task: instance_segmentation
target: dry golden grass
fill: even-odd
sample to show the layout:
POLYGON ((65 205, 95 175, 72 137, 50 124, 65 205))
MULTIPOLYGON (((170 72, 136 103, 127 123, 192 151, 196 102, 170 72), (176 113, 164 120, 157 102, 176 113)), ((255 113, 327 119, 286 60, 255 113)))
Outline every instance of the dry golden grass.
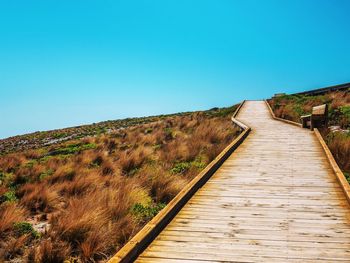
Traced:
POLYGON ((1 197, 0 210, 0 234, 2 238, 0 245, 0 261, 18 257, 30 262, 62 262, 67 259, 74 258, 82 262, 93 262, 104 261, 112 255, 136 233, 195 176, 230 142, 237 136, 238 132, 232 125, 230 117, 235 108, 194 113, 177 116, 158 117, 154 122, 118 130, 108 134, 68 141, 48 147, 0 156, 0 193, 1 197), (17 222, 29 222, 34 228, 20 237, 13 227, 17 222), (34 230, 41 233, 33 235, 34 230), (27 237, 30 232, 32 236, 27 237))
POLYGON ((24 206, 32 212, 43 212, 48 213, 54 211, 58 206, 60 197, 56 191, 53 187, 48 187, 45 183, 37 184, 30 184, 30 183, 22 186, 17 192, 18 197, 20 197, 20 204, 24 206))
POLYGON ((349 134, 345 134, 338 132, 335 133, 326 135, 326 139, 328 146, 339 165, 343 170, 349 173, 350 171, 350 136, 349 134))
POLYGON ((51 238, 47 238, 49 239, 43 239, 38 246, 31 247, 29 251, 28 252, 28 257, 27 255, 28 262, 41 262, 54 263, 63 262, 66 258, 67 260, 67 255, 71 254, 71 247, 66 243, 62 241, 53 239, 51 238))
POLYGON ((16 237, 12 237, 2 244, 2 248, 0 250, 0 255, 3 259, 10 260, 15 258, 19 256, 23 256, 26 244, 30 238, 31 237, 27 234, 16 237))
POLYGON ((23 221, 26 215, 26 211, 20 206, 15 203, 5 203, 1 205, 0 214, 0 237, 4 238, 8 233, 7 232, 13 228, 13 223, 23 221))

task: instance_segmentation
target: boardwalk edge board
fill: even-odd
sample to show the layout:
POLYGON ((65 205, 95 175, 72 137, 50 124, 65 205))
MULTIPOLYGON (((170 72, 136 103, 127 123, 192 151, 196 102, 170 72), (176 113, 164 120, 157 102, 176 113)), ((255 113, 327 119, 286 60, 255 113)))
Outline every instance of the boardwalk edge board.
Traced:
POLYGON ((277 117, 275 115, 270 105, 266 99, 265 102, 268 108, 270 113, 271 113, 272 118, 280 121, 294 125, 300 127, 302 127, 302 125, 303 124, 292 121, 277 117))
MULTIPOLYGON (((323 149, 335 175, 344 193, 349 204, 350 204, 350 187, 343 173, 336 162, 332 154, 320 133, 318 129, 316 128, 315 127, 314 132, 323 149)), ((266 99, 265 102, 266 103, 271 114, 274 119, 288 123, 297 126, 302 127, 301 124, 291 121, 276 117, 269 104, 266 99)))
POLYGON ((345 176, 339 167, 326 143, 317 128, 314 129, 315 134, 323 149, 331 166, 338 181, 346 197, 349 204, 350 204, 350 186, 345 177, 345 176))
POLYGON ((204 185, 222 164, 243 141, 248 136, 250 129, 248 126, 237 120, 235 118, 245 101, 242 101, 234 113, 231 119, 234 124, 241 128, 242 131, 238 137, 236 138, 200 173, 175 196, 164 209, 163 209, 150 221, 127 243, 108 261, 108 263, 127 262, 133 262, 153 240, 176 215, 187 202, 196 192, 200 188, 204 185))

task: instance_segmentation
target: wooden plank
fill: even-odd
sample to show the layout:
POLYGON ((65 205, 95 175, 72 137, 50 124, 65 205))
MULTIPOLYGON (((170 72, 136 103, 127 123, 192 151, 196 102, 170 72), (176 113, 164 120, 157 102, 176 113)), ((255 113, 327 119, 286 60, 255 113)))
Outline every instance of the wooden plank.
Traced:
POLYGON ((318 235, 310 235, 306 236, 304 235, 300 236, 296 235, 287 235, 281 232, 280 235, 272 235, 248 233, 234 233, 219 231, 199 231, 191 230, 181 231, 165 229, 162 233, 163 234, 157 237, 160 239, 163 237, 177 236, 179 235, 183 236, 192 237, 202 238, 202 241, 208 239, 208 241, 212 238, 227 240, 233 240, 237 239, 242 240, 248 239, 249 240, 269 240, 295 242, 316 243, 314 242, 323 243, 335 243, 348 244, 348 238, 344 237, 337 237, 336 239, 330 238, 328 236, 320 234, 318 235))
MULTIPOLYGON (((287 210, 276 210, 272 211, 267 210, 263 211, 253 211, 256 209, 250 209, 243 211, 240 209, 238 210, 234 210, 230 211, 220 210, 220 215, 225 216, 237 217, 242 218, 248 217, 259 218, 283 218, 304 219, 308 219, 313 218, 318 220, 329 219, 333 219, 335 220, 339 218, 343 218, 348 221, 350 220, 350 216, 347 211, 339 212, 317 212, 308 211, 290 212, 287 210)), ((209 215, 213 214, 213 209, 209 209, 205 210, 201 209, 197 209, 190 211, 184 209, 181 214, 194 215, 209 215)))
MULTIPOLYGON (((295 241, 291 240, 275 240, 271 237, 261 236, 257 236, 253 239, 247 238, 235 238, 224 236, 217 237, 215 236, 205 235, 201 236, 197 235, 184 235, 181 233, 171 231, 175 234, 164 234, 154 241, 155 245, 159 241, 173 241, 180 245, 183 243, 191 242, 203 244, 216 245, 233 245, 237 243, 244 244, 263 245, 267 246, 280 247, 290 246, 291 247, 316 248, 339 249, 349 249, 350 244, 343 241, 339 241, 327 242, 327 240, 323 242, 321 241, 299 240, 295 241)), ((170 233, 170 231, 165 233, 170 233)))
POLYGON ((344 252, 344 249, 322 249, 322 255, 320 255, 319 251, 313 249, 300 247, 288 247, 287 245, 284 247, 262 246, 259 244, 255 244, 243 245, 237 244, 230 246, 209 246, 203 246, 198 243, 187 243, 187 246, 177 246, 172 243, 166 242, 165 244, 159 245, 152 244, 150 247, 154 252, 161 252, 186 254, 199 253, 204 254, 213 253, 217 256, 226 255, 232 255, 244 257, 256 256, 257 257, 279 257, 288 259, 289 258, 300 258, 311 259, 321 257, 331 260, 338 260, 345 261, 350 259, 350 252, 344 252))
MULTIPOLYGON (((259 251, 257 252, 254 250, 250 250, 244 253, 239 254, 235 251, 228 252, 227 254, 221 253, 220 254, 216 253, 215 249, 212 250, 208 249, 207 252, 201 253, 197 252, 193 252, 165 251, 146 251, 145 257, 155 257, 153 262, 157 262, 156 259, 157 257, 164 258, 179 259, 212 261, 241 262, 287 262, 291 261, 289 259, 298 260, 301 262, 305 262, 305 260, 324 260, 324 262, 349 262, 349 259, 345 257, 343 258, 335 258, 331 256, 313 256, 307 257, 302 255, 298 255, 294 258, 288 255, 282 255, 282 251, 277 255, 258 255, 259 251)), ((319 253, 322 254, 322 252, 319 253)))
POLYGON ((187 224, 185 225, 204 224, 214 225, 217 224, 224 225, 227 224, 231 226, 240 227, 244 226, 247 227, 259 228, 268 227, 274 227, 278 226, 292 228, 310 228, 321 229, 328 228, 332 229, 339 230, 343 229, 348 230, 349 228, 348 224, 343 222, 344 223, 335 222, 332 220, 319 222, 319 220, 304 220, 282 219, 273 220, 271 219, 265 219, 260 220, 249 218, 242 220, 244 218, 223 218, 226 222, 223 224, 220 220, 221 218, 211 218, 206 216, 201 218, 186 217, 178 217, 174 219, 174 223, 181 225, 187 224))
POLYGON ((256 208, 280 208, 291 209, 295 208, 299 210, 304 209, 308 210, 319 209, 323 208, 328 211, 338 209, 343 210, 348 208, 348 204, 346 199, 341 199, 338 204, 336 199, 332 199, 328 200, 324 198, 325 199, 311 198, 310 199, 304 198, 297 199, 292 197, 291 199, 285 198, 277 199, 279 198, 266 198, 262 199, 256 198, 246 198, 232 197, 231 201, 227 196, 221 200, 215 199, 211 200, 209 199, 197 199, 190 202, 189 204, 193 205, 193 207, 199 206, 228 209, 232 209, 232 207, 239 208, 245 207, 256 208), (326 200, 330 202, 325 203, 326 200))
POLYGON ((328 224, 341 225, 348 228, 348 221, 342 217, 331 219, 324 218, 321 222, 319 219, 313 218, 302 219, 292 218, 291 219, 287 218, 257 217, 253 217, 243 216, 241 217, 228 215, 228 216, 223 215, 203 214, 190 215, 185 213, 179 213, 175 220, 201 220, 212 221, 212 220, 216 221, 221 220, 231 222, 249 222, 256 225, 276 222, 279 223, 286 222, 300 224, 307 226, 309 225, 311 226, 320 224, 321 225, 328 224))
MULTIPOLYGON (((214 242, 215 243, 203 242, 183 242, 156 240, 150 247, 154 251, 171 251, 171 252, 175 251, 192 253, 195 252, 204 252, 209 249, 211 250, 215 250, 217 254, 228 254, 232 252, 236 255, 241 254, 263 256, 280 255, 282 250, 288 251, 290 255, 300 253, 305 257, 306 256, 313 258, 318 255, 318 251, 310 248, 311 247, 295 246, 290 246, 289 243, 283 243, 275 241, 273 244, 268 245, 263 242, 251 242, 243 244, 241 242, 237 243, 226 243, 222 244, 214 242)), ((334 259, 347 257, 350 258, 350 251, 347 251, 342 248, 337 248, 333 246, 333 248, 328 248, 324 242, 323 245, 317 248, 322 249, 323 256, 326 256, 334 259)))
MULTIPOLYGON (((252 262, 262 262, 261 258, 251 257, 248 259, 243 260, 245 261, 234 261, 208 260, 198 260, 178 259, 171 259, 168 257, 164 258, 156 257, 145 257, 137 259, 137 262, 140 263, 159 262, 157 263, 198 263, 209 262, 207 263, 214 262, 222 262, 226 263, 229 262, 233 263, 252 262)), ((306 259, 299 260, 301 259, 293 259, 289 258, 287 262, 294 263, 313 263, 324 262, 324 260, 314 259, 310 260, 306 259)), ((281 262, 281 258, 268 258, 268 262, 281 262)))

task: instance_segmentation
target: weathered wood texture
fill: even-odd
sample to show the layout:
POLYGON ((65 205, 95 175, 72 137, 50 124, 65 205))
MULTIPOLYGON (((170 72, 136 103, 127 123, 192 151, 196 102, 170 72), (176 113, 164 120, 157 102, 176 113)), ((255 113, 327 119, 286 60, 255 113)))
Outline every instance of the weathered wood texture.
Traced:
POLYGON ((273 119, 264 101, 246 101, 237 118, 252 128, 251 133, 241 145, 223 164, 202 188, 198 191, 140 256, 137 262, 259 262, 350 262, 350 207, 318 140, 311 131, 299 128, 273 119))

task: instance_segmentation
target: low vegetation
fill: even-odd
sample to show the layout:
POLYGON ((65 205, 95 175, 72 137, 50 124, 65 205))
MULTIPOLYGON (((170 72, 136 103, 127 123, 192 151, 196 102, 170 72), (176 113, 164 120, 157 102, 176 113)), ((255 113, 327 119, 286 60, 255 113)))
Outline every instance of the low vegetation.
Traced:
MULTIPOLYGON (((76 139, 78 140, 85 137, 112 133, 117 130, 134 126, 150 123, 174 116, 184 116, 192 114, 191 112, 186 112, 175 114, 144 117, 122 119, 120 120, 111 120, 92 124, 48 131, 38 131, 33 133, 11 137, 1 140, 0 141, 0 156, 6 154, 13 152, 17 152, 22 150, 35 149, 76 139)), ((218 114, 225 114, 225 110, 223 110, 218 114)))
POLYGON ((346 91, 330 92, 323 95, 312 96, 308 95, 286 95, 270 99, 269 102, 276 116, 297 122, 300 122, 300 116, 311 113, 312 107, 323 104, 328 104, 329 110, 329 120, 328 127, 321 129, 321 133, 329 147, 338 164, 343 171, 349 182, 350 182, 350 130, 350 90, 346 91))
MULTIPOLYGON (((20 141, 27 140, 31 136, 35 136, 31 149, 13 146, 9 154, 3 145, 3 154, 0 158, 0 261, 27 262, 92 262, 105 261, 119 249, 170 201, 175 195, 228 145, 239 132, 231 123, 230 118, 236 107, 175 115, 153 117, 126 127, 114 128, 108 132, 101 132, 102 126, 90 133, 81 133, 82 128, 34 134, 15 138, 20 141), (77 133, 81 138, 71 139, 44 146, 48 138, 62 139, 77 133)), ((8 141, 0 141, 6 146, 8 141)))

